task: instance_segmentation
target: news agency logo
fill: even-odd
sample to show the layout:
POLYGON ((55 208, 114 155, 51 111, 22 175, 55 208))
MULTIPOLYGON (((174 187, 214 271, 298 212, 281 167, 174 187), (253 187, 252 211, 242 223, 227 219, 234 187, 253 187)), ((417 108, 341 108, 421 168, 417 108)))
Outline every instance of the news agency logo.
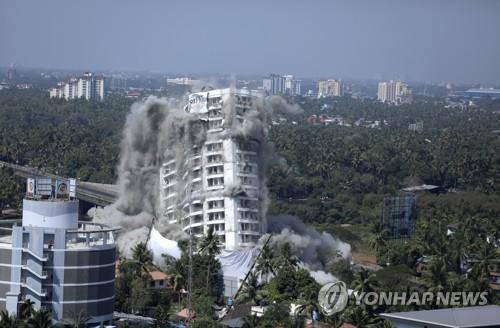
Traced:
POLYGON ((330 316, 336 313, 340 312, 344 310, 347 304, 348 300, 348 294, 347 287, 345 283, 341 281, 331 282, 324 285, 320 290, 318 296, 318 302, 320 306, 322 311, 325 315, 330 316))
MULTIPOLYGON (((401 292, 384 291, 376 292, 362 292, 352 291, 352 301, 358 306, 362 305, 369 306, 381 305, 392 306, 396 305, 403 306, 418 305, 416 306, 430 305, 434 304, 447 307, 454 306, 471 306, 484 305, 488 304, 488 292, 472 292, 468 291, 458 292, 425 292, 421 293, 417 292, 409 292, 411 293, 401 292)), ((345 283, 341 281, 326 283, 320 290, 318 296, 318 303, 324 315, 329 316, 342 311, 345 309, 349 300, 349 295, 347 287, 345 283)))

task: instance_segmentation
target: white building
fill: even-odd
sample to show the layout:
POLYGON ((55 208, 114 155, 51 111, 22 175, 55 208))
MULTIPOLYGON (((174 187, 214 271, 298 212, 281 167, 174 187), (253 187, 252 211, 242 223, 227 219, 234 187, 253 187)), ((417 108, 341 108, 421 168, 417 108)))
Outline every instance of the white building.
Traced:
POLYGON ((318 86, 318 98, 331 97, 338 97, 343 96, 343 87, 342 82, 341 80, 329 79, 330 80, 319 81, 318 86))
POLYGON ((286 95, 294 96, 296 95, 300 95, 301 93, 301 80, 294 79, 294 75, 285 75, 283 76, 284 80, 284 88, 283 93, 286 95))
POLYGON ((49 98, 63 98, 67 100, 78 99, 82 98, 87 100, 102 101, 104 98, 104 79, 101 77, 96 77, 91 73, 86 72, 80 79, 73 78, 66 82, 59 82, 57 87, 49 89, 49 98))
POLYGON ((187 77, 181 77, 179 78, 167 78, 167 84, 186 85, 194 85, 200 83, 200 80, 191 79, 187 77))
POLYGON ((277 74, 270 74, 269 78, 263 79, 263 88, 268 94, 273 95, 286 95, 293 96, 301 94, 301 80, 295 79, 293 75, 286 75, 282 76, 277 74))
POLYGON ((411 102, 411 91, 406 83, 399 81, 392 81, 387 82, 379 82, 378 86, 377 99, 382 102, 392 103, 396 104, 407 103, 411 102))
POLYGON ((180 224, 186 232, 190 231, 195 237, 200 237, 212 228, 218 235, 228 250, 242 249, 254 245, 266 229, 263 206, 262 184, 261 145, 259 141, 249 138, 237 137, 234 132, 241 128, 245 120, 245 113, 254 109, 254 101, 261 95, 258 91, 227 89, 221 89, 190 94, 186 111, 198 115, 206 138, 200 145, 193 147, 182 161, 173 158, 162 165, 160 177, 162 211, 169 219, 170 223, 180 224))

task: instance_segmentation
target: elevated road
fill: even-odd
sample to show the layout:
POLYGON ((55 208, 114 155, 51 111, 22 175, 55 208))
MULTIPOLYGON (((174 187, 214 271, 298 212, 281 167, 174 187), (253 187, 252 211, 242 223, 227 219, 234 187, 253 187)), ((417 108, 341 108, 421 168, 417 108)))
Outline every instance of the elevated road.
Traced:
MULTIPOLYGON (((114 202, 118 197, 118 185, 94 183, 90 182, 78 181, 77 183, 76 194, 77 198, 86 202, 100 206, 105 206, 114 202)), ((12 169, 16 175, 27 178, 30 177, 41 176, 53 178, 53 179, 68 180, 69 178, 53 174, 36 168, 0 161, 0 167, 7 167, 12 169)))

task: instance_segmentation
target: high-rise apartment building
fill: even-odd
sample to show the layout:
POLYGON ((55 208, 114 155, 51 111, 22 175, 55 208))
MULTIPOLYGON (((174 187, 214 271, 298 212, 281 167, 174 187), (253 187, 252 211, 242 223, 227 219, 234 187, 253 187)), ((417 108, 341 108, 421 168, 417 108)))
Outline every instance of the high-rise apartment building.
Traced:
POLYGON ((329 79, 330 80, 319 81, 318 86, 318 98, 331 97, 338 97, 343 96, 343 87, 342 82, 341 80, 329 79))
POLYGON ((104 100, 104 79, 101 77, 97 77, 90 73, 86 72, 80 79, 73 78, 66 82, 60 82, 57 87, 49 90, 49 97, 54 98, 63 98, 67 100, 83 98, 87 100, 100 101, 104 100))
POLYGON ((77 314, 83 314, 90 317, 87 324, 99 324, 111 322, 114 308, 115 248, 113 233, 114 229, 93 222, 78 222, 78 200, 74 199, 74 182, 40 178, 28 178, 26 197, 23 201, 23 215, 22 220, 11 222, 11 228, 2 228, 10 233, 0 237, 0 309, 5 309, 11 314, 17 315, 24 301, 30 299, 35 309, 46 309, 50 312, 55 323, 65 319, 72 319, 77 314))
POLYGON ((411 102, 411 91, 406 83, 399 81, 392 81, 387 82, 379 82, 378 86, 377 99, 382 102, 394 103, 395 104, 407 103, 411 102))
POLYGON ((273 95, 286 95, 293 96, 301 94, 301 80, 294 79, 294 75, 286 75, 282 76, 277 74, 270 74, 270 76, 263 80, 263 88, 268 94, 273 95))
POLYGON ((242 249, 254 245, 265 231, 266 227, 264 213, 262 170, 261 145, 259 140, 239 135, 237 131, 244 128, 245 120, 245 113, 254 109, 254 101, 262 95, 258 91, 230 89, 219 89, 191 94, 186 109, 189 113, 196 114, 199 118, 197 135, 206 135, 205 140, 195 146, 190 146, 181 157, 171 158, 162 165, 160 176, 162 212, 169 218, 170 223, 180 224, 186 232, 190 231, 195 237, 200 237, 212 228, 228 250, 242 249))

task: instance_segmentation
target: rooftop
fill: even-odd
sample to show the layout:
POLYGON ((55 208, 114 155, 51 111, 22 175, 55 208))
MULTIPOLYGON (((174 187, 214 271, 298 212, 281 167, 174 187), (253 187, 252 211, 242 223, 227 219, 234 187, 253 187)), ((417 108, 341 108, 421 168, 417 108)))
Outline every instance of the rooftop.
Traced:
POLYGON ((385 313, 380 315, 382 317, 392 321, 411 322, 415 322, 442 327, 459 328, 488 327, 500 327, 500 306, 496 305, 488 305, 486 306, 479 306, 459 308, 453 308, 433 310, 389 313, 385 313))
POLYGON ((476 93, 493 94, 499 94, 500 96, 500 89, 486 88, 476 88, 474 89, 469 89, 466 91, 464 92, 469 93, 476 93))
POLYGON ((159 271, 150 271, 149 274, 152 280, 156 281, 161 280, 165 280, 169 277, 163 272, 159 271))

